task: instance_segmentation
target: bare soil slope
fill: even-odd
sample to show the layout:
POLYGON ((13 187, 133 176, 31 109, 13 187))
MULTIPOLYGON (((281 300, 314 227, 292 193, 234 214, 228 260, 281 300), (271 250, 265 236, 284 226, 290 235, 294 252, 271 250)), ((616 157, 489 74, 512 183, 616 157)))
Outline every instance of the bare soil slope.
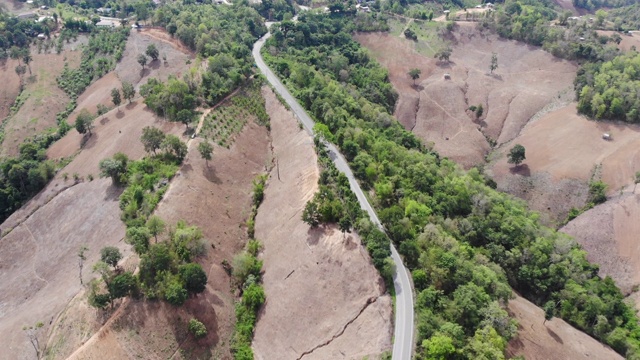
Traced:
POLYGON ((122 60, 118 64, 115 70, 120 80, 132 83, 137 90, 141 85, 147 82, 148 79, 153 77, 164 81, 171 75, 180 79, 190 66, 187 61, 195 58, 186 48, 175 41, 171 41, 167 34, 163 30, 155 29, 147 29, 149 30, 132 31, 128 39, 122 60), (139 54, 144 54, 149 44, 154 44, 159 51, 159 59, 155 61, 148 60, 148 64, 143 70, 137 60, 139 54), (163 56, 167 58, 165 62, 163 56))
POLYGON ((436 59, 422 57, 414 50, 415 42, 386 34, 374 33, 356 35, 356 40, 371 50, 374 57, 390 70, 390 79, 400 96, 395 115, 403 125, 427 141, 432 141, 439 153, 452 159, 466 167, 480 163, 490 147, 483 133, 500 144, 513 139, 533 116, 563 93, 571 90, 576 71, 574 64, 556 59, 551 55, 538 48, 521 43, 499 39, 496 35, 479 33, 472 23, 460 23, 450 36, 453 51, 449 63, 438 63, 436 59), (484 114, 477 120, 467 109, 471 106, 480 104, 484 107, 484 114), (415 87, 407 74, 413 67, 423 71, 415 87), (488 73, 492 52, 497 54, 499 67, 492 76, 488 73), (444 79, 444 74, 450 74, 451 80, 444 79))
POLYGON ((326 359, 360 358, 370 355, 377 355, 391 347, 391 298, 384 294, 383 283, 355 233, 345 236, 333 227, 311 229, 301 221, 301 210, 317 189, 319 171, 311 137, 299 128, 293 115, 282 106, 269 88, 264 92, 271 121, 273 149, 278 165, 271 173, 263 202, 256 219, 256 237, 263 241, 264 276, 263 280, 267 299, 258 319, 253 345, 257 359, 297 359, 301 358, 326 359))
POLYGON ((181 219, 187 220, 189 224, 199 226, 203 231, 207 244, 207 255, 199 260, 208 273, 208 284, 204 294, 191 299, 182 307, 176 308, 162 302, 144 301, 128 301, 106 326, 75 353, 73 359, 101 359, 104 351, 113 347, 116 355, 111 358, 178 359, 185 359, 197 357, 230 358, 229 345, 235 320, 234 311, 234 299, 229 278, 221 264, 224 259, 231 263, 233 256, 243 248, 247 240, 246 231, 243 226, 251 206, 251 196, 252 180, 265 169, 269 153, 268 136, 265 128, 249 121, 230 149, 215 147, 213 160, 206 164, 197 151, 198 138, 190 141, 188 156, 156 212, 170 225, 181 219), (196 342, 187 332, 187 321, 194 317, 202 321, 208 329, 208 336, 196 342))
POLYGON ((544 324, 544 311, 520 296, 516 296, 516 298, 510 301, 508 307, 509 313, 519 321, 519 329, 517 337, 510 342, 507 349, 507 354, 511 357, 522 355, 528 360, 570 359, 574 360, 585 359, 606 359, 611 360, 624 358, 611 349, 582 332, 574 328, 561 319, 554 318, 544 324))
POLYGON ((18 64, 17 60, 7 59, 0 62, 0 79, 3 85, 0 89, 0 119, 3 120, 9 113, 12 105, 19 94, 19 86, 20 82, 19 77, 15 72, 15 68, 18 64))
POLYGON ((564 226, 561 231, 573 236, 586 250, 590 261, 599 265, 601 277, 611 276, 624 293, 629 294, 635 286, 640 285, 640 244, 637 237, 640 232, 640 189, 636 186, 630 186, 620 195, 584 213, 564 226))
MULTIPOLYGON (((127 253, 129 247, 120 241, 124 236, 124 226, 119 217, 118 197, 121 191, 111 186, 111 180, 103 179, 78 184, 62 192, 0 240, 0 335, 5 345, 0 359, 32 359, 34 354, 26 336, 21 330, 23 326, 31 326, 40 321, 46 324, 41 333, 46 333, 52 321, 80 289, 77 253, 81 245, 88 246, 87 265, 99 260, 99 249, 105 246, 118 246, 127 253)), ((90 270, 84 269, 85 280, 89 278, 90 270)))
MULTIPOLYGON (((56 114, 65 109, 70 99, 68 95, 58 87, 56 79, 63 69, 65 61, 72 67, 78 66, 82 52, 78 48, 80 42, 66 45, 67 49, 60 54, 39 54, 32 49, 33 60, 31 64, 32 78, 28 72, 24 75, 25 91, 28 97, 17 113, 10 118, 5 126, 5 138, 2 144, 1 155, 17 155, 19 145, 28 137, 40 133, 56 125, 56 114)), ((12 67, 8 64, 3 74, 0 74, 0 80, 7 80, 9 86, 14 86, 15 95, 3 84, 1 92, 7 92, 0 100, 7 104, 6 111, 0 110, 6 116, 18 93, 19 85, 8 72, 15 74, 14 69, 17 62, 12 67)))
POLYGON ((515 195, 528 201, 532 209, 550 213, 553 220, 563 220, 570 208, 583 206, 587 198, 588 183, 597 166, 602 165, 597 172, 609 187, 609 194, 613 194, 633 182, 635 172, 640 170, 640 127, 621 123, 591 121, 577 114, 575 104, 551 112, 530 123, 515 140, 499 149, 490 173, 498 184, 498 189, 515 195), (526 160, 518 169, 507 163, 506 154, 515 142, 521 144, 526 148, 526 160), (602 139, 602 133, 611 133, 613 140, 607 141, 602 139))

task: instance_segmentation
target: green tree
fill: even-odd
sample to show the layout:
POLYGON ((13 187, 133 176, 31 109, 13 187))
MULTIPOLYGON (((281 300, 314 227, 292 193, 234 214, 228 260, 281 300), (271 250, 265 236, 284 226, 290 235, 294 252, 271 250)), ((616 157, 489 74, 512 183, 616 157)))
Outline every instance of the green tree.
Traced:
POLYGON ((123 82, 122 85, 122 92, 124 99, 128 100, 129 104, 131 101, 134 97, 135 95, 135 89, 131 83, 127 82, 123 82))
POLYGON ((187 291, 183 286, 178 280, 174 279, 169 282, 166 286, 165 295, 164 293, 165 300, 171 304, 177 306, 184 304, 188 297, 187 291))
POLYGON ((115 154, 113 158, 109 158, 101 160, 99 164, 100 174, 101 177, 111 177, 114 185, 120 185, 127 180, 123 177, 126 173, 129 159, 125 154, 119 152, 115 154))
POLYGON ((478 118, 482 117, 484 110, 483 111, 483 106, 484 105, 480 104, 476 107, 475 114, 477 119, 480 119, 478 118))
POLYGON ((177 112, 176 116, 176 120, 181 123, 185 124, 187 131, 189 128, 189 124, 193 121, 194 115, 194 113, 189 109, 182 109, 177 112))
POLYGON ((603 26, 605 20, 607 16, 607 14, 604 10, 600 9, 598 10, 597 10, 595 14, 596 16, 596 26, 600 27, 603 26))
POLYGON ((543 325, 548 321, 552 319, 555 315, 556 309, 556 303, 553 301, 548 301, 548 302, 544 304, 543 308, 545 315, 545 320, 543 321, 543 325))
POLYGON ((263 288, 259 285, 254 283, 250 285, 244 290, 242 298, 242 304, 247 308, 254 312, 256 312, 261 307, 265 300, 265 296, 263 288))
POLYGON ((165 231, 166 226, 164 222, 159 216, 155 215, 152 215, 148 220, 146 224, 146 226, 148 229, 150 234, 155 237, 155 239, 156 244, 158 240, 157 236, 165 231))
POLYGON ((493 51, 491 58, 490 67, 490 73, 492 74, 494 70, 496 70, 498 67, 498 61, 497 54, 494 52, 493 51))
POLYGON ((112 300, 128 296, 132 294, 137 288, 137 282, 135 276, 130 272, 126 272, 115 276, 112 280, 108 285, 108 289, 112 300))
POLYGON ((153 60, 151 61, 155 61, 157 60, 159 56, 159 52, 155 45, 156 44, 149 44, 146 50, 145 54, 153 60))
POLYGON ((82 274, 84 263, 86 260, 86 251, 88 251, 88 249, 86 246, 82 245, 79 249, 77 254, 78 258, 79 273, 79 277, 81 285, 83 284, 83 279, 82 274))
POLYGON ((121 100, 122 101, 120 92, 117 88, 113 88, 111 91, 112 100, 113 104, 117 107, 121 104, 121 100))
POLYGON ((352 225, 351 220, 349 216, 345 214, 340 219, 338 223, 339 228, 342 233, 343 233, 343 237, 346 237, 346 233, 350 233, 352 225))
POLYGON ((208 167, 208 161, 212 159, 213 148, 211 144, 207 141, 203 141, 198 144, 198 150, 202 158, 205 159, 206 164, 208 167))
POLYGON ((605 202, 607 198, 606 197, 606 192, 607 186, 605 182, 599 181, 593 181, 589 183, 589 202, 596 204, 600 204, 605 202))
POLYGON ((91 137, 92 132, 94 116, 86 109, 82 109, 78 115, 77 114, 75 125, 75 129, 79 132, 77 133, 83 134, 88 133, 91 137))
POLYGON ((516 144, 510 151, 508 155, 508 163, 511 164, 515 164, 517 168, 526 158, 525 153, 525 149, 522 145, 518 144, 516 144))
POLYGON ((122 258, 122 255, 119 249, 115 247, 109 246, 102 248, 101 251, 101 261, 102 261, 109 265, 113 267, 117 267, 118 263, 122 258))
POLYGON ((189 323, 188 324, 188 330, 197 338, 201 338, 207 335, 207 331, 206 327, 203 323, 196 319, 190 319, 189 323))
POLYGON ((148 57, 143 54, 139 54, 137 58, 137 61, 142 67, 144 69, 148 61, 148 57))
POLYGON ((440 61, 443 61, 448 63, 450 62, 450 58, 452 51, 449 47, 446 48, 439 51, 434 54, 434 58, 436 58, 440 61))
POLYGON ((30 66, 31 61, 32 63, 33 58, 28 49, 27 49, 22 58, 23 62, 27 65, 29 72, 30 75, 32 75, 32 72, 30 66))
POLYGON ((143 128, 143 132, 140 139, 144 147, 145 151, 149 153, 153 152, 155 155, 157 150, 161 148, 162 144, 165 139, 165 134, 160 129, 153 127, 147 127, 143 128))
POLYGON ((408 74, 413 81, 414 86, 415 85, 415 81, 419 78, 421 74, 421 70, 416 68, 412 68, 408 73, 408 74))
POLYGON ((174 157, 181 162, 187 154, 188 150, 187 145, 176 136, 169 133, 165 138, 161 145, 162 149, 164 149, 166 153, 174 157))
POLYGON ((179 274, 181 279, 184 284, 185 289, 190 293, 195 293, 195 294, 203 292, 205 290, 207 281, 207 276, 203 269, 199 264, 195 263, 189 263, 184 265, 180 266, 179 270, 179 274))
POLYGON ((135 252, 139 255, 141 255, 147 252, 149 248, 149 240, 151 236, 151 233, 149 229, 145 227, 129 227, 126 231, 125 242, 133 246, 135 252))
POLYGON ((444 360, 451 359, 455 354, 455 348, 453 344, 453 340, 449 337, 445 335, 440 334, 436 334, 430 338, 423 341, 422 346, 426 351, 426 359, 433 360, 444 360))

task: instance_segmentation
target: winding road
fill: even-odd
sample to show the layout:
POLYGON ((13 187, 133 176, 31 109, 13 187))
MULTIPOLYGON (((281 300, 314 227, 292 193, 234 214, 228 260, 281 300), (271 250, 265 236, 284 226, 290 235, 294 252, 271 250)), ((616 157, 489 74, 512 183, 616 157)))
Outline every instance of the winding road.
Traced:
MULTIPOLYGON (((394 340, 392 358, 394 360, 412 359, 413 344, 414 318, 413 295, 408 271, 404 265, 395 247, 391 243, 391 256, 395 265, 393 279, 396 296, 395 303, 395 313, 394 340)), ((257 66, 277 92, 286 102, 307 131, 312 135, 314 123, 302 107, 265 63, 260 53, 265 41, 272 35, 268 33, 255 43, 252 52, 257 66)), ((369 215, 370 219, 380 230, 385 231, 375 212, 355 178, 344 157, 333 144, 327 143, 327 149, 331 158, 339 171, 343 172, 348 178, 351 189, 356 195, 361 206, 369 215)))

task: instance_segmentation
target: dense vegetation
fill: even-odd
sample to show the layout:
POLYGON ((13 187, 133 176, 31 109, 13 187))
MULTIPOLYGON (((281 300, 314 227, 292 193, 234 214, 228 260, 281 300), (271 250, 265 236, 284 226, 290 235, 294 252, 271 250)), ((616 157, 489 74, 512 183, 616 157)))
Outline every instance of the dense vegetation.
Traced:
POLYGON ((638 110, 640 106, 640 53, 632 51, 606 62, 587 64, 581 68, 575 81, 575 86, 578 98, 578 112, 600 119, 610 119, 621 120, 634 123, 640 121, 640 114, 638 110))
POLYGON ((614 21, 618 19, 625 29, 630 30, 636 30, 640 28, 640 3, 635 4, 621 8, 612 10, 607 13, 609 20, 614 21))
POLYGON ((154 16, 154 22, 165 27, 167 31, 201 56, 208 59, 207 71, 201 74, 201 80, 191 90, 197 98, 201 98, 211 106, 216 103, 235 89, 252 73, 253 60, 251 56, 251 49, 254 42, 267 31, 256 10, 242 4, 230 6, 207 6, 173 4, 159 7, 154 16))
POLYGON ((56 27, 51 21, 35 22, 31 19, 22 20, 0 9, 0 59, 7 59, 11 54, 12 48, 28 48, 34 38, 39 34, 43 33, 47 35, 56 27))
POLYGON ((69 68, 67 62, 61 74, 57 79, 59 86, 74 99, 82 93, 91 82, 101 77, 114 68, 116 63, 121 59, 129 32, 129 28, 125 27, 116 30, 110 29, 97 29, 90 35, 88 44, 83 47, 80 67, 76 69, 69 68))
POLYGON ((537 46, 541 46, 555 56, 571 60, 590 61, 611 60, 618 52, 615 44, 608 44, 609 37, 598 36, 591 24, 586 21, 574 22, 567 19, 571 16, 571 12, 557 13, 549 1, 521 0, 519 1, 508 1, 502 6, 497 7, 492 16, 482 18, 478 25, 480 29, 490 29, 496 31, 501 37, 522 41, 537 46), (551 26, 551 21, 557 21, 559 26, 551 26))
POLYGON ((103 308, 117 298, 143 295, 149 299, 161 298, 174 305, 182 305, 190 294, 196 294, 204 291, 207 279, 206 273, 194 260, 205 253, 206 249, 201 230, 180 221, 172 228, 167 230, 163 221, 155 216, 150 217, 168 187, 168 183, 175 173, 186 154, 186 145, 177 136, 160 134, 155 137, 162 151, 156 154, 157 147, 148 147, 150 133, 159 133, 151 128, 145 128, 142 139, 146 149, 155 153, 138 161, 131 161, 123 154, 119 153, 100 162, 101 176, 110 177, 115 185, 126 187, 120 196, 121 219, 127 227, 125 240, 140 257, 140 271, 136 275, 121 271, 112 263, 113 271, 99 262, 93 269, 102 275, 103 284, 96 282, 92 284, 89 302, 99 308, 103 308), (158 237, 166 232, 166 238, 158 242, 158 237), (118 282, 124 282, 125 286, 117 287, 118 282))
POLYGON ((556 315, 613 347, 617 351, 631 359, 640 357, 640 328, 633 308, 625 303, 623 295, 610 278, 598 278, 598 267, 587 262, 585 252, 569 237, 541 225, 536 214, 527 210, 525 204, 487 186, 484 177, 475 168, 466 173, 453 163, 427 150, 415 136, 401 127, 388 113, 393 104, 387 96, 372 96, 370 89, 385 89, 388 85, 385 71, 367 57, 352 56, 364 52, 348 35, 354 28, 347 17, 304 14, 286 31, 299 37, 304 41, 287 41, 288 36, 273 37, 266 46, 265 58, 282 77, 314 119, 323 124, 349 161, 362 186, 372 190, 371 196, 389 236, 397 245, 413 275, 417 293, 416 308, 420 357, 465 358, 504 358, 505 342, 515 334, 516 327, 504 309, 512 288, 538 305, 546 305, 548 313, 556 315), (325 60, 336 54, 348 54, 344 67, 336 69, 333 63, 325 60), (341 68, 348 70, 348 76, 339 77, 341 68), (304 28, 316 29, 305 34, 304 28))
POLYGON ((616 8, 634 4, 637 0, 573 0, 573 3, 576 8, 582 8, 588 10, 593 10, 601 8, 616 8))

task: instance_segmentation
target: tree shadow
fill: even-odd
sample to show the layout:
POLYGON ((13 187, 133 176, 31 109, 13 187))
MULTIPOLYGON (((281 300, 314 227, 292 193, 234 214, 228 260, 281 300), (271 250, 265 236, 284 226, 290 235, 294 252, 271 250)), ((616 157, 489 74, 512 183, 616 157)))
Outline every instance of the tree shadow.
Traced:
POLYGON ((110 120, 111 119, 107 116, 103 116, 100 120, 99 122, 102 126, 103 125, 107 124, 110 120))
POLYGON ((82 135, 80 142, 80 148, 83 149, 89 149, 93 148, 96 144, 99 137, 99 136, 96 132, 92 132, 92 134, 86 133, 82 135))
POLYGON ((478 118, 475 118, 475 114, 473 114, 474 118, 472 120, 473 123, 476 124, 481 127, 487 127, 487 125, 486 121, 478 118))
POLYGON ((215 169, 215 167, 208 165, 203 168, 203 175, 208 181, 213 183, 216 184, 222 184, 222 183, 221 179, 217 177, 215 169))
POLYGON ((419 92, 423 90, 424 90, 424 86, 423 86, 420 84, 413 84, 412 83, 411 88, 418 92, 419 92))
POLYGON ((530 169, 527 164, 522 164, 510 168, 509 170, 511 174, 524 176, 528 178, 531 174, 531 173, 530 169))
POLYGON ((105 191, 105 195, 103 199, 105 201, 118 201, 120 196, 124 190, 124 187, 121 187, 116 185, 111 182, 111 184, 107 187, 105 191))
POLYGON ((128 103, 125 107, 127 110, 131 110, 136 108, 138 106, 138 102, 135 101, 133 102, 128 103))
POLYGON ((182 174, 186 174, 190 173, 193 169, 192 165, 188 163, 184 163, 180 169, 180 171, 182 174))
POLYGON ((308 231, 307 232, 308 237, 307 238, 307 244, 310 245, 316 245, 318 244, 320 239, 324 233, 325 232, 325 228, 324 224, 316 227, 310 227, 308 231))
POLYGON ((122 119, 125 115, 123 111, 122 112, 120 108, 118 108, 116 113, 115 115, 117 119, 122 119))
POLYGON ((159 59, 157 59, 152 61, 148 64, 148 68, 150 68, 156 70, 160 68, 161 62, 159 59))
POLYGON ((561 344, 564 344, 563 340, 553 331, 547 327, 546 328, 546 329, 549 335, 557 342, 561 344))
POLYGON ((352 235, 347 235, 346 238, 344 238, 345 249, 349 251, 356 249, 358 246, 358 245, 352 235))
POLYGON ((486 74, 486 75, 500 81, 503 81, 503 79, 502 75, 497 74, 493 74, 490 73, 486 74))
POLYGON ((450 69, 457 64, 455 62, 450 60, 451 61, 437 61, 436 64, 438 67, 446 69, 450 69))
POLYGON ((148 67, 144 67, 146 68, 141 69, 139 73, 140 77, 140 78, 144 78, 145 76, 149 75, 151 71, 150 70, 148 67))

